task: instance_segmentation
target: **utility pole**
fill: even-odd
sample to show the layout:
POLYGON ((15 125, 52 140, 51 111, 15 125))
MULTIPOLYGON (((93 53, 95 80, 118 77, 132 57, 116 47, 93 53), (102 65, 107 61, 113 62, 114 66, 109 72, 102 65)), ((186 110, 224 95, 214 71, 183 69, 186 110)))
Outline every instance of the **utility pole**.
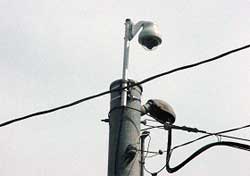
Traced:
MULTIPOLYGON (((141 115, 140 111, 141 107, 141 99, 142 87, 138 86, 130 87, 127 93, 127 106, 121 106, 121 91, 113 92, 111 95, 111 107, 109 117, 110 132, 109 133, 109 157, 108 172, 108 176, 140 176, 140 152, 138 152, 140 149, 140 121, 141 115)), ((111 84, 110 90, 122 87, 123 80, 117 80, 111 84)), ((135 81, 129 80, 128 84, 134 83, 135 81)))
POLYGON ((117 89, 119 91, 112 91, 111 96, 109 118, 109 148, 108 171, 108 176, 140 176, 141 172, 140 149, 140 131, 141 109, 141 101, 142 87, 139 85, 133 86, 129 86, 135 84, 135 81, 128 79, 128 72, 129 50, 130 42, 134 37, 138 31, 142 28, 139 37, 139 43, 150 50, 157 46, 161 44, 161 38, 157 27, 154 23, 147 21, 140 21, 134 25, 130 19, 126 19, 125 24, 124 51, 122 79, 114 81, 110 86, 110 90, 117 89))

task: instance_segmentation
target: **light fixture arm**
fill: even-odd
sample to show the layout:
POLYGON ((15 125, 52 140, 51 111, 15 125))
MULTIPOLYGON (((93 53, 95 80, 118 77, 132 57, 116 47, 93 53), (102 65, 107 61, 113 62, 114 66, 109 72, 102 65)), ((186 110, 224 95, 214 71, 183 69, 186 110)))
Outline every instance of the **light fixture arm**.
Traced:
POLYGON ((128 79, 128 72, 129 58, 129 54, 130 42, 134 37, 140 30, 142 28, 143 28, 141 33, 140 33, 138 42, 143 46, 144 46, 150 50, 151 50, 155 47, 161 44, 161 38, 159 32, 153 23, 149 21, 140 21, 135 24, 134 25, 130 19, 126 19, 125 24, 124 48, 123 65, 122 77, 123 83, 122 81, 121 101, 121 106, 126 106, 127 102, 127 90, 126 90, 128 79))
POLYGON ((128 71, 129 53, 130 42, 129 38, 131 37, 131 29, 132 23, 130 19, 126 19, 125 24, 125 30, 124 43, 124 47, 123 64, 122 78, 123 82, 122 84, 121 99, 121 106, 126 106, 127 102, 127 90, 125 90, 125 87, 127 87, 128 75, 128 71))
POLYGON ((122 90, 123 88, 121 95, 121 106, 126 106, 127 100, 127 90, 124 90, 125 87, 127 87, 128 76, 128 72, 129 56, 130 41, 131 41, 140 29, 144 25, 145 21, 140 21, 134 25, 130 19, 126 19, 125 24, 125 28, 124 45, 124 49, 123 64, 122 79, 123 81, 122 86, 122 90))
POLYGON ((138 32, 145 24, 146 23, 152 23, 150 22, 144 21, 140 21, 138 22, 135 24, 134 25, 131 21, 130 33, 129 38, 130 42, 138 32))

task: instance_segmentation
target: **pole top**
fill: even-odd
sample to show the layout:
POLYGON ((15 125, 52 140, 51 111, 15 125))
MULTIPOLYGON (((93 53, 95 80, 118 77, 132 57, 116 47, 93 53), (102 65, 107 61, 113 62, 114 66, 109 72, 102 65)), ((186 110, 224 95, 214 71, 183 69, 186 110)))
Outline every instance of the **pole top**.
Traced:
MULTIPOLYGON (((122 88, 122 84, 125 83, 127 83, 128 86, 131 85, 138 83, 134 80, 130 79, 127 80, 119 79, 114 81, 113 81, 110 86, 110 90, 120 88, 122 88)), ((139 89, 140 93, 141 91, 142 93, 143 89, 141 85, 137 85, 133 87, 139 89)))

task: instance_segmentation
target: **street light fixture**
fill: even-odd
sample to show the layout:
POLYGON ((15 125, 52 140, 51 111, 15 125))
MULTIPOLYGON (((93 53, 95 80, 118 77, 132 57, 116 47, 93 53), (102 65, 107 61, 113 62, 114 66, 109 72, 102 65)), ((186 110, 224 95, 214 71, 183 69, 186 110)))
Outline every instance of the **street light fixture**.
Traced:
POLYGON ((124 48, 123 66, 122 79, 123 80, 122 87, 121 104, 122 106, 126 106, 127 102, 127 93, 124 89, 127 85, 128 77, 127 72, 128 74, 129 53, 129 50, 130 42, 138 32, 142 27, 142 29, 138 37, 138 41, 141 45, 149 50, 151 50, 155 48, 160 45, 162 41, 157 25, 156 26, 153 22, 147 21, 140 21, 135 24, 134 25, 130 19, 126 19, 125 26, 124 48))
POLYGON ((168 123, 173 124, 175 121, 176 117, 175 113, 173 109, 169 104, 162 100, 156 99, 151 99, 144 105, 143 105, 141 110, 142 112, 141 116, 142 115, 149 113, 154 119, 163 124, 168 123))

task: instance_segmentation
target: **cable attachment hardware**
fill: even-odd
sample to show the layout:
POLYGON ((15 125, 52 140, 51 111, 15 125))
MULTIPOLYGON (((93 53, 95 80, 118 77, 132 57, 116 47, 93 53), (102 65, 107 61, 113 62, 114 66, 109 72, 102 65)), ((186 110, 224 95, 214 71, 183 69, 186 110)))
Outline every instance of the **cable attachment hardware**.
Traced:
POLYGON ((101 119, 101 122, 109 123, 111 121, 108 119, 101 119))
POLYGON ((181 130, 189 132, 200 133, 207 133, 207 132, 203 130, 198 130, 200 129, 184 126, 178 126, 167 123, 164 123, 164 129, 167 130, 174 129, 181 130))

